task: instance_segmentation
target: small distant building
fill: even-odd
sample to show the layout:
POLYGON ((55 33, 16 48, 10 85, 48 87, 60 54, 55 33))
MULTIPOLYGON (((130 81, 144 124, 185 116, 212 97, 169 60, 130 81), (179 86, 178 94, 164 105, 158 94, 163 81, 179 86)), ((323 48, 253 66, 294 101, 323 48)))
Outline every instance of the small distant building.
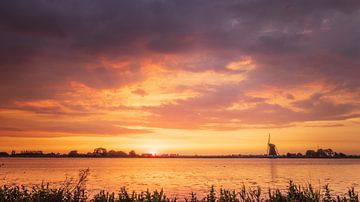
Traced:
POLYGON ((317 152, 313 150, 307 150, 305 154, 306 157, 317 157, 317 152))

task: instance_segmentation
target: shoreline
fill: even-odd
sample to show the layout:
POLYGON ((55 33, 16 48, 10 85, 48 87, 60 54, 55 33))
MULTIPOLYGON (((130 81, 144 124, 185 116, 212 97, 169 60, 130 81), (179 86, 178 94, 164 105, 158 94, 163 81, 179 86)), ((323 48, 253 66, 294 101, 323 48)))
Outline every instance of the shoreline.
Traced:
POLYGON ((255 157, 247 156, 242 157, 224 156, 190 156, 168 157, 79 157, 66 157, 58 156, 60 157, 39 156, 11 156, 7 157, 5 156, 1 156, 0 159, 3 158, 9 159, 10 158, 16 159, 17 158, 31 158, 29 159, 36 158, 58 159, 360 159, 360 156, 335 157, 263 157, 253 156, 255 157))

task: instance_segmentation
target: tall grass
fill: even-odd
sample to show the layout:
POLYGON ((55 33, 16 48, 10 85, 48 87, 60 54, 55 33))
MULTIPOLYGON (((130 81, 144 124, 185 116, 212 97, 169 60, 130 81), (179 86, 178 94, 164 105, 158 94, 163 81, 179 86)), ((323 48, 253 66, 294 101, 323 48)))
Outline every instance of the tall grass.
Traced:
POLYGON ((118 193, 101 191, 90 198, 86 190, 86 179, 89 174, 89 169, 80 171, 79 176, 77 180, 69 179, 65 180, 62 186, 55 188, 50 188, 49 184, 43 184, 29 188, 22 186, 4 186, 0 187, 0 202, 51 202, 49 201, 59 202, 63 201, 70 202, 83 202, 87 201, 98 202, 174 202, 178 201, 195 202, 284 202, 349 202, 358 202, 359 198, 358 194, 353 188, 349 188, 347 193, 338 195, 333 194, 328 184, 321 188, 316 189, 310 184, 303 186, 297 185, 290 181, 286 190, 274 189, 269 189, 264 193, 260 187, 252 188, 247 188, 244 185, 237 190, 225 189, 221 188, 217 191, 213 185, 204 197, 198 197, 196 193, 190 193, 188 197, 184 198, 167 197, 163 190, 147 191, 138 193, 134 191, 129 191, 123 186, 118 193))
POLYGON ((5 186, 0 187, 0 202, 43 202, 58 201, 79 202, 88 201, 85 184, 86 184, 87 178, 90 172, 89 169, 79 171, 79 176, 77 180, 71 179, 66 179, 60 187, 56 188, 51 188, 48 183, 46 184, 36 185, 29 188, 25 186, 9 186, 3 185, 5 186))

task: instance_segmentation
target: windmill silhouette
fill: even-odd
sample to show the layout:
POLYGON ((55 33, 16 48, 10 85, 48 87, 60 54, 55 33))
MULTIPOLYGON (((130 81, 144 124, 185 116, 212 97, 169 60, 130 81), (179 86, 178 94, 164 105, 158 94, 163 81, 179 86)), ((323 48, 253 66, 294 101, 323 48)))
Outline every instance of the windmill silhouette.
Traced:
POLYGON ((270 134, 269 132, 268 140, 267 155, 269 157, 276 157, 278 156, 278 152, 275 144, 270 143, 270 134))

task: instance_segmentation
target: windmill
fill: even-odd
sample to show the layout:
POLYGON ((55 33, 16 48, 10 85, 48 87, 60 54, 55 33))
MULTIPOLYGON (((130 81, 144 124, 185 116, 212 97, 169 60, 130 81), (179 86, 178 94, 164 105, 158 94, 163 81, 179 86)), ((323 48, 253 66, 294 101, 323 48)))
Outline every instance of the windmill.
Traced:
POLYGON ((269 134, 268 140, 267 155, 269 157, 276 157, 278 156, 278 152, 275 144, 270 143, 270 132, 269 134))

